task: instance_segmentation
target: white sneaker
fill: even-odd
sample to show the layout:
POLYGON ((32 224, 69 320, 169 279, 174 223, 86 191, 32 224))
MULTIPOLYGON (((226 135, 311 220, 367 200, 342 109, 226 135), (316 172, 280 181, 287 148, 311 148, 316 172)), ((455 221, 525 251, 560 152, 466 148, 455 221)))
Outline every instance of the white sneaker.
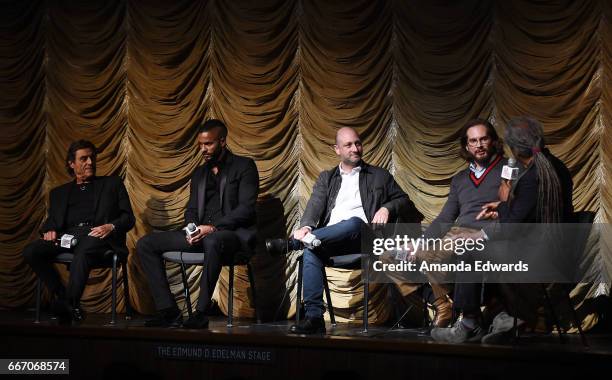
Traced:
MULTIPOLYGON (((514 317, 510 315, 506 312, 502 310, 494 319, 489 329, 489 333, 482 337, 482 343, 489 344, 501 344, 509 341, 513 337, 515 330, 514 321, 514 317)), ((516 328, 518 328, 526 322, 517 318, 516 328)))
POLYGON ((435 341, 451 343, 462 343, 467 342, 469 343, 478 342, 482 339, 484 332, 482 328, 478 325, 471 329, 465 326, 459 318, 452 327, 444 328, 433 328, 431 332, 431 336, 435 341))

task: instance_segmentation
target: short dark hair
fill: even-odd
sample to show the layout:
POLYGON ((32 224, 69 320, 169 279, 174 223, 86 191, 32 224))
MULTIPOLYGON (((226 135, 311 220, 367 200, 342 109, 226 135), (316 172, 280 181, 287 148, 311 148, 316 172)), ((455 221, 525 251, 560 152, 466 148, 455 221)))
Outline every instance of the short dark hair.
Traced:
POLYGON ((228 130, 224 123, 221 120, 217 119, 209 119, 199 126, 198 130, 198 134, 211 131, 212 130, 217 128, 220 129, 220 133, 219 137, 222 138, 226 138, 228 134, 228 130))
POLYGON ((478 125, 483 125, 487 130, 487 135, 491 138, 492 142, 492 146, 494 149, 494 153, 499 153, 503 155, 503 143, 500 139, 498 134, 493 125, 486 119, 476 118, 468 121, 463 127, 460 134, 460 140, 461 148, 460 153, 463 158, 469 161, 473 158, 466 149, 468 142, 467 131, 471 128, 478 125))
POLYGON ((76 157, 76 152, 81 149, 91 149, 93 153, 92 156, 94 162, 97 156, 97 149, 93 143, 87 140, 82 139, 72 142, 68 149, 66 159, 66 168, 69 175, 74 176, 74 170, 70 167, 69 163, 75 161, 76 157))

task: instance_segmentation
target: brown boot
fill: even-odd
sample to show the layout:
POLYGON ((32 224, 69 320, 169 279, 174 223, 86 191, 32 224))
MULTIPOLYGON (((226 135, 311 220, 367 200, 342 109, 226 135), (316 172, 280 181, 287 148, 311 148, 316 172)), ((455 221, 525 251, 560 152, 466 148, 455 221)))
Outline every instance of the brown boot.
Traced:
POLYGON ((432 327, 444 328, 450 326, 452 319, 452 304, 446 295, 444 295, 439 297, 434 301, 433 306, 435 310, 435 314, 434 318, 432 322, 432 327))

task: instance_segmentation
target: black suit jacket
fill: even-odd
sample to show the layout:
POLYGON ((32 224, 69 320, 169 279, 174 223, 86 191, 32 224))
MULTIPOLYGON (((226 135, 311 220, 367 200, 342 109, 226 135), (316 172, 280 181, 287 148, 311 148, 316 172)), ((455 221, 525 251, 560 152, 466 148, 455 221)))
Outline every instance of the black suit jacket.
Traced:
MULTIPOLYGON (((256 241, 256 203, 258 195, 259 178, 256 166, 252 159, 235 155, 226 149, 225 158, 220 170, 220 200, 222 216, 215 226, 218 230, 228 230, 235 231, 241 240, 242 249, 247 252, 253 252, 256 241)), ((185 212, 185 224, 192 223, 199 225, 203 224, 205 204, 206 179, 211 166, 205 164, 195 169, 192 175, 190 190, 190 197, 185 212)))
MULTIPOLYGON (((365 214, 369 223, 380 207, 386 207, 390 213, 390 220, 395 220, 402 210, 410 208, 410 200, 388 171, 380 167, 372 166, 362 162, 359 177, 360 196, 365 214)), ((315 184, 301 221, 301 227, 308 226, 314 228, 326 226, 330 220, 331 212, 335 205, 336 200, 342 181, 338 166, 330 170, 324 171, 320 174, 315 184)))
MULTIPOLYGON (((539 180, 536 167, 532 164, 520 172, 519 177, 513 184, 511 195, 511 200, 508 202, 501 202, 498 207, 499 217, 497 221, 483 229, 490 239, 512 238, 516 236, 515 232, 517 227, 504 230, 500 224, 507 223, 517 224, 524 223, 542 223, 537 213, 538 205, 538 190, 539 180)), ((546 150, 545 153, 549 161, 555 170, 560 181, 562 196, 561 222, 572 222, 573 210, 572 199, 573 183, 568 169, 561 161, 546 150)))
MULTIPOLYGON (((127 255, 126 240, 126 233, 133 227, 135 220, 127 192, 120 177, 113 176, 106 177, 94 177, 93 181, 94 187, 95 216, 93 222, 96 227, 110 222, 116 228, 105 238, 114 250, 127 255)), ((67 207, 71 188, 74 182, 72 181, 52 189, 49 195, 49 205, 48 216, 41 228, 41 232, 54 231, 61 233, 71 226, 66 225, 67 207)))
MULTIPOLYGON (((498 208, 499 216, 499 222, 504 223, 540 223, 541 221, 537 215, 538 199, 538 187, 539 181, 535 165, 531 165, 520 173, 518 179, 513 185, 511 202, 501 202, 498 208)), ((561 222, 571 222, 573 215, 573 207, 572 200, 573 184, 570 172, 563 162, 547 150, 549 149, 544 149, 543 152, 553 167, 560 182, 562 197, 561 222)))

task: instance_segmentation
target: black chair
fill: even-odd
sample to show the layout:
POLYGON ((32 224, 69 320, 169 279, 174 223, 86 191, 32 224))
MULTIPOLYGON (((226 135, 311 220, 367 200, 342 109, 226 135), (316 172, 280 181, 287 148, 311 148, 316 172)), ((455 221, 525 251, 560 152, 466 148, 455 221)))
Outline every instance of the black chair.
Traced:
MULTIPOLYGON (((324 282, 324 286, 328 309, 332 326, 336 326, 335 316, 328 283, 326 275, 325 267, 330 267, 340 269, 348 269, 353 270, 360 269, 366 272, 361 274, 364 279, 363 290, 363 312, 362 333, 368 333, 369 321, 368 323, 369 300, 370 255, 366 253, 357 253, 330 257, 322 269, 324 282)), ((399 211, 399 215, 394 219, 393 224, 402 223, 418 226, 417 230, 421 231, 420 224, 425 217, 420 213, 412 201, 409 198, 407 204, 399 211)), ((299 323, 301 318, 303 271, 303 259, 301 255, 298 260, 297 299, 296 321, 299 323)))
MULTIPOLYGON (((580 320, 572 302, 570 295, 572 288, 571 284, 559 284, 561 295, 564 300, 568 305, 572 315, 572 320, 579 333, 583 346, 589 347, 586 337, 582 329, 580 320)), ((565 334, 568 333, 561 326, 560 319, 556 312, 547 287, 544 283, 540 285, 544 296, 545 304, 546 309, 551 317, 553 323, 557 330, 561 343, 566 343, 567 341, 565 334)), ((574 244, 571 249, 574 255, 573 260, 575 263, 586 247, 591 228, 586 228, 577 236, 573 236, 573 240, 574 244)), ((575 212, 572 221, 573 223, 586 224, 593 224, 596 213, 589 211, 575 212)), ((519 339, 519 331, 517 328, 517 317, 514 315, 514 323, 515 339, 519 339)))
MULTIPOLYGON (((107 250, 104 255, 101 265, 97 265, 93 268, 112 268, 112 274, 111 323, 109 324, 116 325, 117 310, 116 312, 117 298, 117 268, 120 264, 123 275, 124 297, 126 306, 126 314, 125 319, 131 319, 133 314, 133 310, 130 303, 127 264, 127 255, 123 255, 111 250, 107 250)), ((35 323, 40 323, 41 296, 42 284, 40 278, 37 280, 36 297, 35 323)), ((53 263, 59 263, 64 264, 69 268, 75 255, 71 253, 61 253, 54 258, 53 263)))
MULTIPOLYGON (((327 309, 329 313, 332 326, 336 326, 335 316, 325 269, 327 267, 342 269, 362 269, 362 258, 369 258, 364 254, 347 254, 349 255, 336 256, 330 257, 322 269, 324 288, 327 301, 327 309)), ((364 265, 366 272, 363 276, 364 277, 363 292, 363 326, 362 333, 368 333, 368 312, 369 290, 369 273, 367 273, 370 265, 364 265)), ((302 290, 303 280, 303 258, 301 255, 298 260, 297 299, 296 321, 299 323, 301 319, 302 290)))
MULTIPOLYGON (((162 254, 164 261, 176 263, 180 265, 182 280, 184 288, 185 300, 187 307, 189 318, 193 313, 189 288, 187 279, 186 268, 187 265, 204 265, 204 252, 199 252, 168 251, 162 254)), ((234 277, 234 269, 235 265, 247 265, 247 272, 251 289, 256 316, 257 324, 261 323, 259 311, 257 307, 256 290, 253 272, 249 261, 246 259, 242 261, 238 260, 230 265, 228 301, 228 316, 227 327, 233 327, 233 299, 234 277)), ((241 255, 235 255, 236 258, 241 255)))

